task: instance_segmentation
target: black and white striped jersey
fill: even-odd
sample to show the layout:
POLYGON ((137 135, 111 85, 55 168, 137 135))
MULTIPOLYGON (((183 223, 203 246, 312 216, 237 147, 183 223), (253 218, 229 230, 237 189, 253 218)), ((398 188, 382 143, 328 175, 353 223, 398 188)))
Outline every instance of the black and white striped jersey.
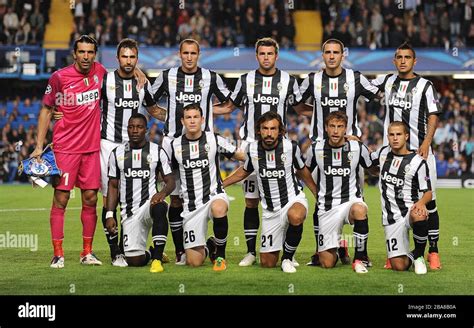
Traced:
POLYGON ((135 214, 140 207, 156 193, 157 189, 157 174, 161 171, 161 175, 167 175, 172 172, 169 163, 169 158, 165 151, 156 144, 152 142, 147 142, 143 148, 131 148, 128 142, 117 146, 112 152, 109 159, 108 174, 109 178, 114 178, 119 179, 119 193, 122 218, 129 217, 135 214))
POLYGON ((105 139, 117 143, 127 142, 129 139, 127 131, 128 121, 131 115, 138 112, 146 115, 146 111, 145 107, 154 105, 155 103, 150 92, 150 87, 148 83, 139 92, 137 89, 137 82, 135 78, 121 78, 117 70, 106 74, 103 81, 102 90, 101 108, 102 112, 101 121, 101 139, 105 139))
POLYGON ((389 146, 384 146, 377 151, 371 154, 374 164, 380 166, 379 188, 381 195, 381 204, 383 215, 383 225, 390 225, 403 218, 407 215, 413 204, 422 198, 424 192, 431 190, 431 182, 429 176, 429 170, 426 161, 420 156, 414 152, 404 155, 395 155, 391 150, 389 146))
POLYGON ((410 132, 407 147, 410 149, 416 150, 420 147, 426 136, 427 130, 428 115, 441 114, 442 110, 437 93, 430 81, 418 75, 412 79, 402 79, 393 73, 376 78, 370 82, 379 88, 385 95, 384 139, 383 144, 388 146, 388 127, 391 122, 398 121, 403 121, 409 128, 410 132))
POLYGON ((230 159, 236 151, 236 147, 230 143, 224 138, 211 132, 203 132, 200 138, 196 140, 190 140, 184 135, 173 140, 171 144, 172 148, 172 169, 179 169, 182 196, 184 201, 183 207, 186 212, 192 212, 209 201, 211 196, 224 192, 221 179, 219 165, 219 152, 230 159))
POLYGON ((359 180, 359 166, 366 168, 372 167, 372 162, 368 148, 359 141, 347 141, 342 147, 332 147, 327 140, 323 139, 312 143, 307 152, 306 166, 308 167, 317 186, 318 192, 318 213, 321 214, 330 210, 336 206, 362 197, 361 188, 359 180))
POLYGON ((311 124, 310 138, 314 140, 327 139, 327 134, 324 129, 324 122, 329 113, 339 110, 345 112, 348 117, 347 134, 360 137, 362 134, 358 124, 357 111, 357 102, 359 97, 362 96, 371 101, 378 93, 378 89, 370 83, 366 77, 359 72, 343 68, 342 73, 337 76, 330 76, 326 74, 324 70, 310 74, 305 78, 300 87, 300 91, 302 96, 302 101, 306 101, 312 96, 314 109, 311 124))
POLYGON ((180 67, 176 67, 164 71, 157 77, 151 88, 154 98, 157 102, 163 96, 167 96, 167 115, 165 123, 164 135, 174 138, 178 137, 185 133, 181 121, 183 114, 182 109, 187 105, 194 103, 199 103, 203 111, 205 120, 202 127, 203 131, 213 131, 212 95, 216 96, 220 102, 225 102, 228 98, 230 93, 221 77, 213 71, 199 67, 195 73, 188 74, 183 72, 180 67))
POLYGON ((241 139, 250 142, 255 141, 255 124, 262 114, 269 111, 276 111, 281 117, 285 126, 287 125, 286 118, 288 105, 294 106, 301 101, 301 96, 298 84, 295 78, 289 75, 287 72, 277 69, 275 73, 271 75, 263 75, 257 70, 248 72, 240 77, 231 96, 231 100, 236 106, 243 107, 244 111, 243 121, 239 133, 241 139))
POLYGON ((299 170, 304 168, 304 162, 301 157, 300 149, 296 142, 281 137, 276 148, 267 150, 262 145, 260 141, 254 141, 248 144, 246 150, 246 159, 244 165, 245 171, 250 172, 255 171, 256 175, 263 208, 270 211, 276 211, 282 208, 302 191, 302 187, 297 178, 295 173, 295 169, 299 170))

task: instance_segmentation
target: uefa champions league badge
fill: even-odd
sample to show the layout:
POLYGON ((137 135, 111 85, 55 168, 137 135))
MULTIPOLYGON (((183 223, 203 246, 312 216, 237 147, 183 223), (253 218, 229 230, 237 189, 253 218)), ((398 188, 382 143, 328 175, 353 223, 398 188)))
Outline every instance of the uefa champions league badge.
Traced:
POLYGON ((348 152, 347 155, 347 157, 348 161, 352 161, 353 157, 353 153, 352 152, 348 152))
POLYGON ((205 87, 205 84, 203 80, 200 80, 199 83, 199 88, 202 89, 205 87))
POLYGON ((404 168, 404 173, 407 174, 410 172, 411 168, 409 164, 407 164, 404 168))
POLYGON ((46 95, 51 93, 52 92, 52 88, 50 84, 48 84, 45 92, 46 95))

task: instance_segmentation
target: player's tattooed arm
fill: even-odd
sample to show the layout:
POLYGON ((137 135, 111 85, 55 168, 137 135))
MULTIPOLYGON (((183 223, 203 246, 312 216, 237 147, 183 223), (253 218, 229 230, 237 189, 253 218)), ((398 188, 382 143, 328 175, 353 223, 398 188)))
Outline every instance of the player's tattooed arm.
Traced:
POLYGON ((116 220, 113 219, 113 213, 117 207, 118 201, 118 179, 114 178, 109 178, 108 185, 107 198, 107 202, 106 206, 107 210, 106 215, 106 222, 105 226, 108 232, 112 234, 116 233, 117 227, 116 220))
POLYGON ((214 104, 213 105, 213 114, 218 115, 220 115, 232 113, 232 111, 236 108, 237 108, 230 99, 222 103, 214 104))
POLYGON ((296 170, 296 175, 299 179, 303 181, 306 186, 310 189, 316 199, 317 193, 317 187, 313 179, 309 170, 305 165, 302 169, 296 170))
POLYGON ((36 146, 34 150, 29 157, 36 157, 40 156, 43 151, 43 148, 47 132, 51 121, 52 115, 52 107, 44 105, 41 109, 39 115, 38 119, 37 138, 36 146))
POLYGON ((150 201, 151 205, 154 205, 164 201, 167 196, 174 190, 175 186, 175 177, 174 173, 171 173, 162 177, 165 184, 161 191, 155 194, 150 201))
POLYGON ((248 177, 251 173, 251 172, 246 171, 243 166, 240 166, 240 167, 230 174, 223 182, 223 187, 226 188, 226 187, 241 181, 248 177))
POLYGON ((155 118, 163 122, 167 121, 166 120, 167 110, 164 108, 156 104, 155 105, 147 107, 147 110, 150 115, 155 118))
POLYGON ((436 115, 431 115, 428 117, 427 132, 426 136, 423 142, 417 151, 417 153, 421 156, 426 160, 428 156, 430 147, 439 121, 439 117, 436 115))
POLYGON ((302 102, 294 106, 293 107, 293 108, 296 112, 299 115, 303 115, 311 118, 313 113, 313 107, 309 105, 302 102))

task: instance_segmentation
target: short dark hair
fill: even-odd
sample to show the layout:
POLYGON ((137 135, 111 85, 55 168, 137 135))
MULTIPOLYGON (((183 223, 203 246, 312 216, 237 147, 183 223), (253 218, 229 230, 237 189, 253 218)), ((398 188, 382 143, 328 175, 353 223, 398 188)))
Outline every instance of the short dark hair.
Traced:
POLYGON ((413 58, 416 58, 416 53, 414 49, 408 42, 405 42, 401 44, 396 50, 394 57, 396 57, 397 51, 400 50, 411 50, 413 54, 413 58))
POLYGON ((266 122, 270 121, 274 119, 278 121, 279 125, 279 136, 282 137, 285 135, 286 131, 285 125, 284 125, 281 117, 277 112, 273 111, 267 111, 257 120, 255 128, 255 135, 257 136, 257 140, 261 140, 260 129, 262 124, 266 122))
POLYGON ((184 112, 188 110, 197 110, 199 111, 201 116, 203 116, 203 112, 202 109, 198 103, 193 103, 186 105, 183 109, 183 115, 184 117, 184 112))
POLYGON ((278 54, 279 50, 279 46, 277 42, 277 41, 272 38, 268 37, 263 38, 259 39, 258 39, 255 44, 255 50, 258 55, 258 48, 261 46, 273 46, 275 49, 275 53, 278 54))
POLYGON ((145 125, 146 128, 148 123, 146 116, 145 118, 145 115, 144 115, 140 113, 135 113, 131 115, 129 119, 129 123, 132 119, 139 119, 143 120, 143 121, 145 125))
POLYGON ((348 118, 346 114, 342 111, 338 111, 340 110, 332 112, 326 117, 325 122, 325 126, 328 126, 330 120, 337 120, 342 121, 344 122, 346 127, 347 127, 348 122, 348 118))
POLYGON ((406 124, 402 121, 394 121, 390 123, 388 127, 387 132, 388 134, 389 129, 393 127, 403 127, 404 131, 405 134, 409 134, 409 130, 406 124))
POLYGON ((96 40, 92 37, 88 35, 82 35, 74 41, 74 43, 73 47, 74 53, 77 51, 78 47, 78 43, 84 43, 93 44, 94 46, 94 51, 97 52, 98 48, 98 44, 96 40))
POLYGON ((181 53, 182 47, 185 44, 195 44, 197 46, 198 52, 199 54, 200 52, 200 45, 198 41, 194 39, 189 38, 181 41, 179 45, 179 50, 181 53))
POLYGON ((137 52, 137 56, 138 54, 138 45, 137 41, 134 40, 129 38, 124 38, 126 39, 121 40, 117 47, 117 57, 119 57, 120 50, 123 48, 135 49, 137 52))
POLYGON ((341 52, 344 52, 344 46, 343 42, 337 39, 333 38, 326 40, 322 45, 321 49, 324 54, 325 45, 326 46, 328 44, 339 44, 341 48, 341 52))

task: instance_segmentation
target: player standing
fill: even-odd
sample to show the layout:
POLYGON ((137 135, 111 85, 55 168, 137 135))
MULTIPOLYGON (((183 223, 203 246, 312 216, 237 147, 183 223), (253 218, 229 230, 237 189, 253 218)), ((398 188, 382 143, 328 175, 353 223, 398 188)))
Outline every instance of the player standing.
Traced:
POLYGON ((428 214, 427 205, 431 200, 432 195, 429 171, 427 163, 422 156, 407 148, 410 132, 406 125, 399 121, 394 121, 388 125, 387 138, 390 146, 385 146, 372 155, 375 164, 380 166, 379 188, 380 188, 384 230, 385 234, 387 253, 391 268, 396 271, 404 271, 409 269, 412 263, 416 274, 426 274, 427 270, 424 258, 424 253, 428 236, 428 225, 427 220, 428 214), (409 229, 413 229, 413 238, 416 248, 410 253, 409 229))
POLYGON ((387 133, 389 124, 396 121, 401 121, 409 127, 409 136, 406 147, 410 150, 414 150, 428 162, 432 192, 432 199, 426 206, 429 212, 428 227, 429 252, 428 257, 430 269, 435 270, 441 269, 441 264, 438 252, 439 230, 439 216, 436 204, 436 194, 435 190, 437 178, 435 157, 432 150, 431 145, 439 120, 438 116, 442 111, 437 92, 430 81, 413 72, 417 61, 415 51, 409 44, 405 43, 396 49, 393 62, 399 74, 389 74, 378 78, 372 81, 385 95, 385 99, 384 140, 384 145, 388 145, 388 138, 387 133))
MULTIPOLYGON (((181 61, 181 66, 172 68, 164 71, 156 79, 152 86, 152 92, 157 103, 165 95, 167 99, 167 110, 162 147, 171 155, 171 142, 185 132, 182 125, 183 109, 188 104, 197 103, 202 110, 204 119, 202 129, 204 131, 213 131, 213 112, 219 107, 212 104, 212 96, 216 96, 223 106, 227 104, 230 92, 225 85, 222 79, 217 73, 198 66, 198 61, 200 53, 200 47, 198 41, 191 39, 185 39, 180 43, 179 54, 181 61)), ((181 216, 183 209, 183 203, 180 197, 180 189, 178 180, 176 186, 170 197, 169 221, 176 253, 176 265, 186 265, 186 257, 183 244, 183 220, 181 216)))
MULTIPOLYGON (((276 67, 276 63, 278 59, 279 47, 277 42, 271 38, 262 38, 255 43, 256 58, 260 68, 242 75, 238 80, 231 97, 232 102, 235 106, 243 108, 244 112, 242 125, 240 129, 240 149, 244 150, 248 144, 256 140, 255 131, 255 124, 262 114, 269 111, 273 111, 279 114, 286 127, 286 121, 288 106, 300 106, 301 97, 298 84, 294 77, 276 67)), ((243 186, 246 205, 244 213, 244 230, 247 247, 247 253, 238 266, 250 266, 256 262, 256 242, 259 225, 259 219, 258 206, 260 198, 257 186, 257 178, 254 172, 244 181, 243 186)))
POLYGON ((36 148, 30 156, 35 157, 40 155, 43 149, 45 138, 51 119, 53 109, 60 112, 64 113, 64 117, 53 126, 53 142, 57 164, 63 173, 52 182, 54 189, 53 202, 50 215, 50 221, 54 254, 51 264, 51 268, 64 268, 64 253, 62 245, 64 234, 64 217, 71 190, 76 186, 81 189, 82 209, 81 213, 83 244, 83 250, 80 255, 80 263, 90 265, 102 265, 92 251, 93 236, 95 231, 97 218, 96 212, 97 192, 100 186, 100 100, 102 81, 107 70, 99 63, 94 61, 97 53, 97 43, 93 38, 83 35, 75 41, 73 51, 74 63, 53 73, 49 80, 43 99, 43 106, 38 117, 38 132, 36 148))
POLYGON ((108 184, 106 222, 105 226, 110 234, 116 233, 117 223, 113 214, 120 199, 122 225, 124 242, 124 248, 127 264, 131 266, 145 266, 149 260, 146 243, 150 229, 152 229, 153 250, 151 272, 163 272, 162 262, 163 252, 167 240, 168 224, 166 216, 167 206, 165 199, 175 187, 174 178, 169 163, 169 158, 163 149, 156 144, 145 139, 147 128, 147 121, 145 115, 138 113, 133 113, 129 119, 127 128, 129 142, 120 145, 112 150, 109 161, 108 170, 109 179, 108 184), (161 191, 157 193, 157 177, 160 172, 165 183, 161 191))
POLYGON ((256 171, 259 191, 262 198, 262 225, 260 255, 260 262, 262 267, 275 267, 279 258, 279 253, 283 249, 281 268, 286 273, 292 273, 296 272, 293 258, 302 236, 303 228, 303 223, 306 217, 308 206, 307 200, 297 177, 303 181, 316 197, 316 187, 308 169, 304 165, 299 148, 295 142, 284 138, 285 130, 281 117, 275 111, 267 111, 256 122, 257 140, 247 144, 245 164, 231 174, 224 182, 224 188, 248 177, 252 172, 256 171))
MULTIPOLYGON (((118 234, 113 231, 112 234, 105 228, 106 216, 108 177, 107 171, 109 158, 113 149, 120 145, 129 141, 127 129, 128 121, 131 116, 136 113, 140 113, 144 114, 147 112, 157 119, 164 120, 165 110, 155 105, 148 81, 144 87, 139 89, 137 79, 134 78, 136 66, 138 61, 138 45, 136 41, 132 39, 123 39, 117 47, 117 59, 119 64, 119 68, 106 74, 102 87, 102 93, 101 104, 102 112, 101 135, 101 149, 100 153, 101 165, 101 189, 103 196, 102 221, 106 237, 110 250, 113 265, 122 267, 127 265, 121 248, 118 244, 118 234)), ((114 219, 116 221, 116 211, 113 209, 114 219)))

